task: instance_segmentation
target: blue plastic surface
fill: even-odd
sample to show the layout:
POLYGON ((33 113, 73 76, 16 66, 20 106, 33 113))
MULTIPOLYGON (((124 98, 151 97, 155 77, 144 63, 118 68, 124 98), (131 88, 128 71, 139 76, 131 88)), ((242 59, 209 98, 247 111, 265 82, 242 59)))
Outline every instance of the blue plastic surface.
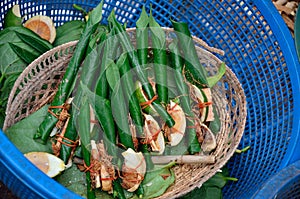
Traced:
POLYGON ((0 129, 0 178, 12 191, 15 195, 21 198, 28 199, 59 199, 72 199, 76 198, 80 199, 81 197, 65 188, 54 180, 48 177, 42 172, 27 160, 24 156, 8 139, 4 133, 0 129))
POLYGON ((284 199, 295 199, 300 198, 300 161, 296 161, 295 163, 291 164, 280 171, 274 175, 267 181, 265 183, 259 191, 254 195, 253 199, 271 199, 275 198, 284 199))
MULTIPOLYGON (((239 148, 251 146, 250 150, 242 154, 235 154, 228 163, 231 177, 239 178, 238 182, 233 182, 226 186, 224 192, 224 198, 251 198, 262 186, 267 179, 286 166, 300 159, 300 140, 299 136, 300 128, 300 110, 299 103, 300 99, 299 66, 293 39, 281 16, 273 5, 271 0, 223 0, 161 1, 142 0, 138 1, 126 0, 106 0, 103 8, 104 23, 111 10, 115 9, 118 20, 127 24, 127 28, 134 26, 143 5, 149 10, 152 3, 153 14, 162 26, 171 26, 169 18, 188 22, 192 33, 205 41, 210 45, 225 50, 226 56, 220 57, 235 73, 239 79, 245 91, 247 102, 248 116, 244 135, 241 141, 239 148)), ((66 21, 80 18, 80 13, 72 8, 72 3, 77 3, 87 9, 93 8, 100 1, 84 0, 80 1, 60 0, 19 0, 22 15, 27 14, 27 18, 37 14, 46 14, 53 18, 57 26, 66 21)), ((0 151, 5 158, 12 157, 7 151, 11 149, 11 144, 7 143, 4 148, 1 144, 0 151)), ((8 0, 0 3, 1 13, 5 12, 15 1, 8 0)), ((31 178, 24 177, 22 181, 18 181, 20 188, 24 183, 33 185, 37 183, 31 178)), ((13 159, 10 165, 5 165, 13 171, 15 165, 13 159)), ((62 188, 56 190, 57 196, 66 190, 62 188)), ((45 190, 41 189, 34 189, 38 195, 45 190)), ((24 169, 17 172, 25 173, 29 171, 24 169)), ((7 183, 7 177, 3 180, 7 183)), ((11 187, 13 183, 8 183, 11 187)))

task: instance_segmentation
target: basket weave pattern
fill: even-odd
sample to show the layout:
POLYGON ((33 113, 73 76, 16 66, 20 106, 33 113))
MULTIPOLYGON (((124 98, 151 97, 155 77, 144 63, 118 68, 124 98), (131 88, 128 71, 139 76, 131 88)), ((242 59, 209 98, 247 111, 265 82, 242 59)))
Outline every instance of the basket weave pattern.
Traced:
MULTIPOLYGON (((229 159, 234 153, 238 145, 243 134, 246 120, 246 101, 243 89, 234 73, 226 66, 226 72, 223 78, 212 89, 213 101, 219 114, 222 126, 221 130, 217 136, 217 149, 211 154, 217 158, 215 164, 198 164, 192 165, 188 164, 178 165, 173 168, 176 178, 175 182, 160 198, 172 198, 181 196, 200 186, 222 168, 229 159)), ((45 53, 28 66, 24 72, 19 76, 9 97, 7 109, 7 114, 4 125, 5 129, 32 113, 51 101, 58 87, 60 81, 67 67, 77 42, 74 41, 55 48, 45 53)), ((194 38, 198 55, 201 63, 206 67, 210 75, 215 74, 222 61, 220 60, 210 52, 198 46, 208 47, 200 41, 202 40, 194 38)), ((128 29, 128 33, 133 40, 135 33, 134 29, 128 29)), ((172 29, 164 29, 167 34, 167 38, 172 29)))
POLYGON ((71 42, 53 49, 47 52, 42 55, 28 66, 22 73, 16 81, 9 97, 8 102, 6 113, 6 116, 3 129, 4 130, 37 110, 50 101, 54 96, 68 64, 71 58, 75 48, 76 42, 71 42))

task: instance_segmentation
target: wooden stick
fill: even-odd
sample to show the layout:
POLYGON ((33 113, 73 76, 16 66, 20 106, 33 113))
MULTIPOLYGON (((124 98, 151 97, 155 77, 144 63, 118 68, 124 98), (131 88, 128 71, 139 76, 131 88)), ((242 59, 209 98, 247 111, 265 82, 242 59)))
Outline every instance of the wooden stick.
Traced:
POLYGON ((203 155, 175 155, 173 156, 151 156, 152 162, 155 164, 166 164, 174 161, 179 164, 198 164, 200 163, 211 164, 215 163, 215 156, 203 155))

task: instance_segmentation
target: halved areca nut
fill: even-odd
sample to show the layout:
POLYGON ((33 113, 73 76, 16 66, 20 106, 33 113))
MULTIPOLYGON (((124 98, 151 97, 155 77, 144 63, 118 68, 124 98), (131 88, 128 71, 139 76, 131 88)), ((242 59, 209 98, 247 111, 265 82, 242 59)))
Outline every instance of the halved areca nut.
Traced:
POLYGON ((164 152, 165 148, 165 143, 163 134, 161 130, 161 128, 158 123, 151 115, 145 114, 144 113, 145 121, 143 130, 145 137, 145 142, 150 144, 152 151, 155 151, 161 154, 164 152))
POLYGON ((157 136, 156 140, 155 141, 156 145, 159 146, 158 154, 160 155, 164 153, 165 149, 165 139, 162 131, 161 130, 157 136))
POLYGON ((216 138, 214 134, 212 132, 205 124, 201 123, 200 122, 201 129, 203 136, 203 141, 201 145, 201 149, 202 149, 204 153, 208 153, 215 149, 217 147, 217 143, 216 138))
POLYGON ((24 23, 24 27, 25 27, 31 30, 37 34, 42 38, 50 42, 52 44, 56 37, 56 29, 52 20, 50 17, 42 15, 38 15, 29 19, 24 23))
POLYGON ((130 192, 134 192, 137 189, 144 178, 146 171, 146 163, 143 154, 140 152, 137 153, 130 148, 128 148, 125 152, 121 153, 124 158, 124 162, 122 168, 122 185, 126 190, 130 192))
POLYGON ((30 152, 23 155, 37 167, 51 178, 54 177, 62 172, 66 167, 64 163, 61 159, 57 157, 52 154, 44 152, 30 152))
POLYGON ((209 88, 203 88, 200 90, 197 86, 193 85, 192 86, 192 91, 193 95, 197 98, 198 107, 200 112, 200 116, 201 122, 207 122, 212 121, 214 120, 214 116, 212 102, 212 98, 211 89, 209 88))
POLYGON ((172 101, 170 101, 170 103, 167 108, 168 113, 169 113, 175 122, 175 125, 171 128, 167 127, 167 125, 165 125, 165 133, 167 138, 170 143, 171 146, 176 146, 182 139, 185 133, 186 127, 186 119, 185 114, 183 110, 179 105, 172 101))
POLYGON ((103 142, 101 142, 97 144, 97 148, 99 153, 101 166, 100 167, 100 174, 102 189, 103 191, 107 191, 108 193, 112 193, 113 191, 113 181, 115 178, 115 169, 113 164, 112 163, 112 157, 108 155, 105 149, 103 142))
MULTIPOLYGON (((96 144, 95 140, 91 140, 91 157, 94 162, 99 162, 100 160, 100 156, 99 152, 97 148, 97 144, 96 144)), ((101 183, 99 171, 95 172, 93 172, 91 173, 92 183, 95 185, 92 185, 96 188, 100 188, 101 187, 101 183)))

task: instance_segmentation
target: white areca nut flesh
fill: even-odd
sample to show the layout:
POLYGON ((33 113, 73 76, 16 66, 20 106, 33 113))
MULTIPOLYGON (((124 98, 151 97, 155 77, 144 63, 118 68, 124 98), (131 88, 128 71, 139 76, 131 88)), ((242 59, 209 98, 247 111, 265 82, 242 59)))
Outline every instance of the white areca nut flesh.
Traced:
POLYGON ((63 161, 59 158, 52 154, 44 152, 31 152, 24 154, 24 156, 37 167, 51 178, 54 177, 62 172, 66 167, 63 161))
POLYGON ((172 127, 171 128, 167 127, 165 127, 170 129, 167 129, 168 134, 167 136, 171 146, 175 146, 179 144, 183 137, 185 133, 186 127, 186 119, 185 114, 183 110, 179 105, 172 101, 171 101, 168 108, 168 112, 175 122, 175 125, 172 127))

